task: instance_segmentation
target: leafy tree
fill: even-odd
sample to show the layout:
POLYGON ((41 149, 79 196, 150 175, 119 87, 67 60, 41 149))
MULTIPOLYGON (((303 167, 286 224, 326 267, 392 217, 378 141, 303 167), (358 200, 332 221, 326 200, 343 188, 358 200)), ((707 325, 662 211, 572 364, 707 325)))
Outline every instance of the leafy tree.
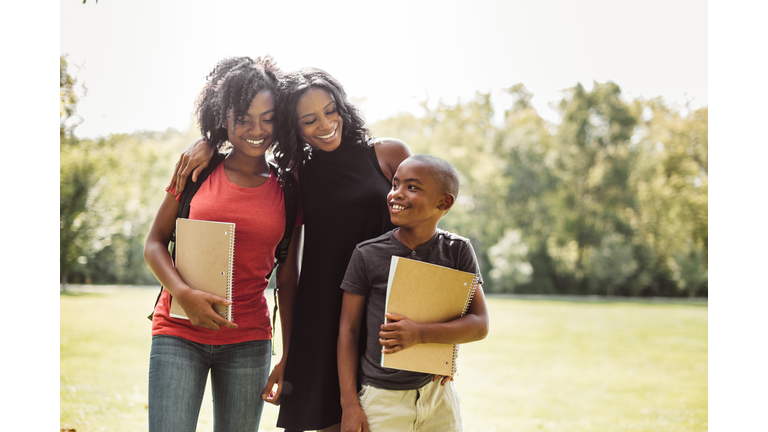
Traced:
MULTIPOLYGON (((695 282, 689 284, 675 276, 680 265, 675 260, 700 259, 700 274, 706 274, 708 240, 707 189, 708 185, 707 150, 707 108, 703 108, 687 116, 672 110, 658 98, 646 102, 636 101, 636 110, 642 112, 643 122, 635 133, 636 149, 640 157, 636 173, 638 188, 638 207, 632 217, 632 223, 644 243, 648 245, 653 261, 650 265, 654 280, 649 295, 669 295, 686 286, 692 290, 701 283, 695 282)), ((689 269, 694 265, 689 262, 684 266, 689 269)))
POLYGON ((633 244, 620 234, 614 232, 603 236, 598 246, 589 250, 590 275, 589 279, 592 283, 588 292, 592 294, 604 294, 608 296, 614 296, 619 288, 626 283, 628 279, 634 276, 638 267, 634 255, 633 244))
POLYGON ((496 244, 488 250, 489 258, 493 267, 488 273, 496 290, 511 293, 515 292, 516 287, 530 283, 534 269, 528 260, 528 247, 522 240, 520 230, 510 230, 506 231, 496 244))
POLYGON ((579 284, 578 292, 586 293, 589 282, 589 264, 587 260, 592 249, 600 245, 604 236, 614 232, 628 238, 633 235, 630 225, 625 220, 626 209, 635 206, 630 176, 635 157, 628 147, 633 129, 637 122, 628 105, 622 98, 619 86, 611 82, 595 83, 592 92, 587 92, 580 84, 568 90, 559 107, 564 121, 558 126, 556 143, 558 155, 556 171, 560 181, 560 197, 565 205, 556 224, 559 245, 575 242, 576 254, 574 266, 574 275, 579 284))
POLYGON ((87 283, 156 283, 154 277, 145 265, 143 257, 143 244, 171 174, 175 157, 198 133, 193 126, 185 135, 171 130, 164 132, 139 132, 131 134, 117 134, 95 139, 80 140, 72 133, 77 124, 67 121, 75 115, 78 98, 73 89, 77 81, 68 73, 66 60, 61 57, 61 130, 60 153, 60 275, 62 285, 68 282, 87 283))
POLYGON ((182 134, 172 130, 161 132, 142 132, 113 135, 104 140, 101 156, 104 168, 104 192, 97 203, 100 220, 100 232, 108 234, 97 247, 92 248, 88 264, 93 283, 119 283, 152 284, 157 283, 145 263, 143 256, 144 242, 165 193, 164 189, 170 178, 175 158, 200 132, 191 127, 188 133, 182 134))
POLYGON ((93 227, 89 222, 86 211, 88 205, 93 203, 94 195, 93 187, 97 177, 96 172, 97 168, 93 158, 86 149, 87 144, 83 145, 74 135, 74 128, 80 123, 71 121, 75 116, 78 97, 74 90, 77 80, 69 73, 66 56, 60 56, 60 276, 62 285, 66 285, 68 278, 86 260, 84 252, 86 248, 82 240, 87 234, 93 232, 93 227))
POLYGON ((462 188, 456 205, 440 225, 472 239, 486 278, 486 290, 493 292, 630 295, 681 295, 683 287, 689 294, 706 288, 707 196, 707 109, 684 116, 658 101, 627 101, 616 83, 595 83, 591 92, 579 84, 566 91, 559 105, 563 121, 557 126, 544 121, 530 104, 532 96, 521 83, 509 88, 514 103, 505 113, 503 125, 492 125, 493 110, 488 95, 478 94, 475 99, 450 106, 440 103, 432 110, 424 102, 424 116, 401 115, 374 124, 375 134, 402 138, 417 153, 431 153, 451 161, 462 175, 462 188))
POLYGON ((77 82, 75 77, 71 76, 68 71, 68 63, 65 56, 60 56, 60 138, 62 142, 72 137, 72 133, 75 126, 67 125, 67 121, 71 119, 75 116, 76 109, 76 105, 79 99, 75 92, 74 88, 77 82))
POLYGON ((684 247, 672 254, 671 266, 673 271, 673 278, 688 295, 691 298, 695 297, 707 279, 707 271, 703 254, 702 248, 698 247, 693 241, 688 240, 684 247))
MULTIPOLYGON (((504 259, 508 263, 503 265, 510 268, 512 259, 518 262, 513 267, 519 268, 523 274, 530 268, 533 272, 530 278, 512 277, 502 284, 505 291, 554 293, 567 291, 563 278, 558 276, 564 272, 556 269, 557 265, 548 252, 548 240, 554 238, 555 216, 560 205, 557 184, 558 180, 553 171, 557 158, 549 123, 541 118, 531 104, 532 94, 520 83, 507 90, 513 97, 513 105, 505 114, 504 124, 496 131, 492 153, 497 170, 499 191, 489 198, 500 206, 494 219, 500 221, 505 228, 517 227, 528 250, 527 256, 507 253, 504 259)), ((509 244, 509 234, 505 233, 492 248, 497 263, 502 264, 500 252, 508 249, 505 245, 509 244)))

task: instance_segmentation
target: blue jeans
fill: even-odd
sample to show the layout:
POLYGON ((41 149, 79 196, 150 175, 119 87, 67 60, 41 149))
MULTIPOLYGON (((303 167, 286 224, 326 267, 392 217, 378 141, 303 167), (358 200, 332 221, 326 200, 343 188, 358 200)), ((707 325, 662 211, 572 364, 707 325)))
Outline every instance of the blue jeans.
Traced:
POLYGON ((214 432, 258 431, 263 405, 261 395, 269 375, 271 359, 271 340, 265 340, 223 345, 210 345, 195 343, 179 337, 157 335, 152 338, 149 373, 148 411, 150 432, 195 432, 208 374, 210 370, 214 416, 214 432))

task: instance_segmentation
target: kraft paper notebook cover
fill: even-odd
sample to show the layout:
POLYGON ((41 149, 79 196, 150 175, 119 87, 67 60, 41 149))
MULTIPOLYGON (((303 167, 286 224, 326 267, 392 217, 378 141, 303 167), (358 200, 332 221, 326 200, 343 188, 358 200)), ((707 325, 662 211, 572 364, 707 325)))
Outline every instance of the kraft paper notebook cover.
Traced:
MULTIPOLYGON (((465 314, 474 294, 479 277, 474 274, 415 260, 393 256, 391 262, 386 301, 386 311, 390 313, 398 313, 420 323, 448 322, 465 314)), ((456 371, 456 363, 458 352, 458 344, 420 344, 393 354, 382 354, 381 366, 390 368, 442 375, 454 375, 456 371)))
MULTIPOLYGON (((178 218, 176 222, 176 269, 186 284, 192 288, 202 290, 232 300, 232 282, 235 224, 230 223, 206 221, 178 218)), ((185 312, 177 303, 171 300, 170 317, 188 319, 185 312)), ((231 306, 215 304, 214 309, 225 318, 232 321, 233 313, 231 306)))

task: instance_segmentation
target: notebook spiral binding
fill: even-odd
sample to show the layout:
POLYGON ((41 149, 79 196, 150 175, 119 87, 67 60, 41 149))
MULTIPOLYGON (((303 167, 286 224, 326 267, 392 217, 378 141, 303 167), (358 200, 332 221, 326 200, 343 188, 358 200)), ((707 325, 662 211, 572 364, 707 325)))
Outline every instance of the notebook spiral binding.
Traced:
MULTIPOLYGON (((461 316, 465 315, 470 305, 476 290, 480 275, 475 275, 473 279, 471 289, 469 290, 461 316)), ((455 375, 457 371, 457 365, 459 348, 459 344, 454 344, 453 350, 452 363, 452 375, 455 375)))
POLYGON ((475 275, 472 281, 472 284, 471 288, 468 293, 467 298, 462 311, 461 316, 465 315, 470 305, 476 290, 478 282, 479 282, 479 275, 475 275))
MULTIPOLYGON (((227 299, 232 301, 233 275, 233 261, 231 258, 228 263, 227 280, 227 299)), ((228 315, 227 319, 232 322, 234 321, 234 304, 227 305, 228 315)), ((234 256, 234 251, 235 231, 233 227, 230 238, 230 246, 231 255, 229 256, 234 256)))
POLYGON ((457 365, 458 357, 459 345, 454 343, 453 350, 451 373, 452 376, 456 375, 457 371, 457 365))

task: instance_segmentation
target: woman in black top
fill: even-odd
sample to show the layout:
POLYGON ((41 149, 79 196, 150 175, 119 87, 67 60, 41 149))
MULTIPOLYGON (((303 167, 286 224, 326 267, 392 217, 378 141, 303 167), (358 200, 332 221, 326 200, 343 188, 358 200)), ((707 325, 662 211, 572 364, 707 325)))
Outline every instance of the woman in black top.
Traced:
MULTIPOLYGON (((350 256, 357 243, 380 235, 394 228, 389 219, 386 196, 391 187, 391 179, 399 164, 412 154, 406 144, 399 140, 386 138, 372 139, 359 112, 348 100, 342 86, 329 74, 317 68, 306 68, 282 76, 278 93, 277 135, 279 142, 275 150, 275 159, 282 163, 289 161, 300 183, 305 229, 301 276, 293 307, 281 312, 282 323, 290 326, 290 339, 283 341, 283 358, 275 367, 265 391, 265 401, 281 405, 278 426, 290 431, 316 430, 337 431, 341 420, 341 409, 336 357, 336 349, 342 294, 340 287, 350 256), (277 390, 269 394, 274 383, 278 384, 277 390)), ((183 154, 172 182, 181 185, 189 174, 207 165, 210 154, 201 139, 183 154)))

